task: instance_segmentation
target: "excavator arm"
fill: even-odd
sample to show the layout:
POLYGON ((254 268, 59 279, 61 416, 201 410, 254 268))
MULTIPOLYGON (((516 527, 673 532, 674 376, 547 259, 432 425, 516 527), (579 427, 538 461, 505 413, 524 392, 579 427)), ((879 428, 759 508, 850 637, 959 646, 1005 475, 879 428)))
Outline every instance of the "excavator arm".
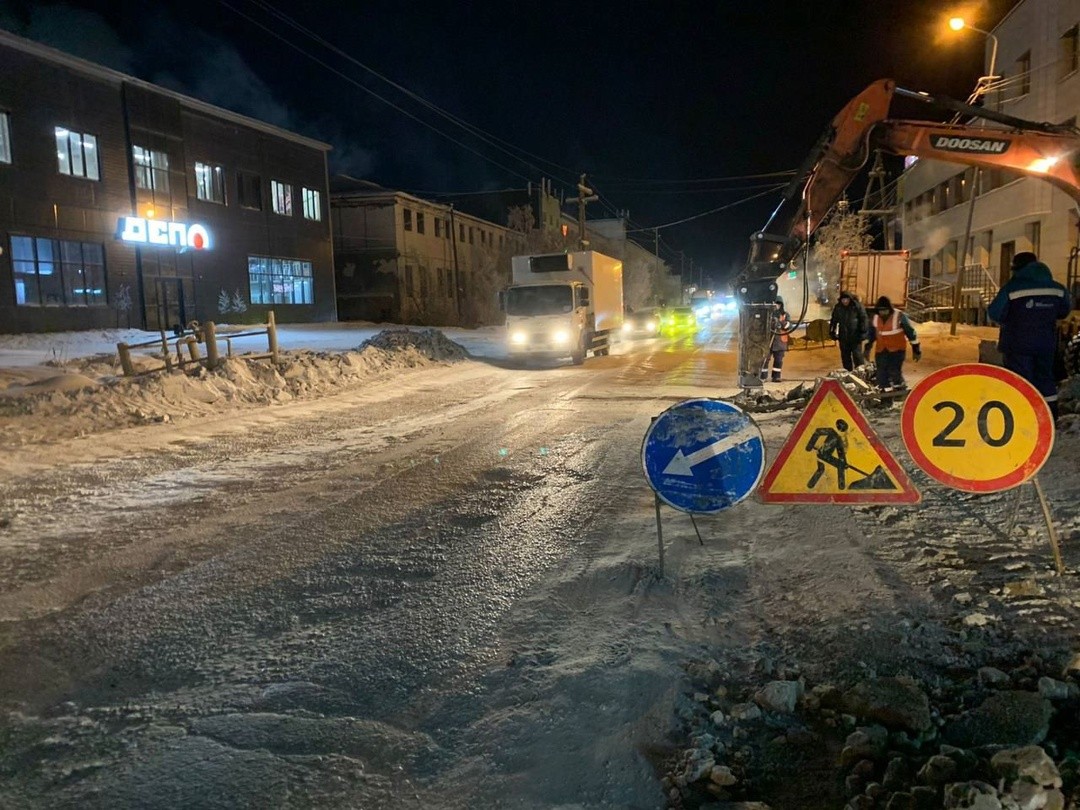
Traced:
POLYGON ((1080 137, 1074 127, 1029 121, 943 97, 937 97, 898 88, 893 80, 883 79, 872 84, 852 100, 838 113, 782 194, 782 199, 762 230, 752 235, 749 261, 735 283, 740 302, 740 386, 760 387, 759 371, 772 343, 769 312, 777 291, 776 281, 808 242, 813 233, 863 167, 874 150, 987 168, 997 168, 1044 178, 1073 197, 1080 205, 1080 137), (887 118, 895 96, 917 100, 942 109, 995 122, 1001 128, 981 127, 887 118))

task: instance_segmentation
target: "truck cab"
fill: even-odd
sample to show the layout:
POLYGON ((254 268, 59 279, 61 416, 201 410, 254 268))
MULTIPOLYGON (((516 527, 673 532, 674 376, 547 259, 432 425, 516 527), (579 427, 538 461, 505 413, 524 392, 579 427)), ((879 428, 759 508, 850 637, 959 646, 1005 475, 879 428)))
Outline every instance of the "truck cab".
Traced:
POLYGON ((622 262, 592 251, 569 253, 516 256, 512 258, 513 284, 503 293, 503 307, 506 315, 507 347, 510 357, 570 357, 574 365, 583 363, 589 350, 596 355, 608 355, 613 337, 622 326, 623 316, 622 281, 622 262))

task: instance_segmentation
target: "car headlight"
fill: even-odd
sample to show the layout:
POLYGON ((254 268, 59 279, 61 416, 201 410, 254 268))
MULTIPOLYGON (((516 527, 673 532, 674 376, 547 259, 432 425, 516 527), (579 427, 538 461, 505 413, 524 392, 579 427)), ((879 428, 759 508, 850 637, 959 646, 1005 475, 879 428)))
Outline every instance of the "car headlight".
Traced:
POLYGON ((621 330, 625 333, 630 333, 633 329, 633 324, 629 322, 625 322, 621 330))
POLYGON ((657 328, 657 324, 653 321, 646 322, 646 330, 650 332, 654 332, 657 328))
POLYGON ((557 344, 565 344, 569 342, 569 333, 565 330, 557 330, 552 335, 553 342, 557 344))
POLYGON ((511 334, 511 342, 516 345, 522 345, 527 343, 528 337, 525 332, 518 331, 511 334))

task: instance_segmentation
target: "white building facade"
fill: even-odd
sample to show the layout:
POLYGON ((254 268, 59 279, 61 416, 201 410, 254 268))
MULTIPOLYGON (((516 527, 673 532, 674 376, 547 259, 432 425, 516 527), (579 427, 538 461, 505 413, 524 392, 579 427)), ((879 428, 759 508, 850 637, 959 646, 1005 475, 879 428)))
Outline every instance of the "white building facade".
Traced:
MULTIPOLYGON (((960 267, 980 264, 991 281, 999 285, 1009 278, 1012 256, 1023 251, 1033 251, 1050 267, 1056 279, 1065 284, 1071 248, 1077 244, 1077 207, 1070 196, 1040 179, 998 170, 979 171, 978 189, 973 189, 974 169, 955 164, 920 159, 904 173, 901 184, 903 247, 911 252, 911 277, 933 282, 953 283, 960 267), (972 191, 976 194, 968 243, 964 245, 972 191)), ((1080 0, 1021 0, 991 32, 998 42, 994 72, 999 77, 984 98, 984 106, 1032 122, 1075 123, 1080 112, 1080 0)), ((993 40, 987 37, 985 68, 989 74, 993 40)), ((962 30, 957 36, 985 36, 975 31, 962 30)))

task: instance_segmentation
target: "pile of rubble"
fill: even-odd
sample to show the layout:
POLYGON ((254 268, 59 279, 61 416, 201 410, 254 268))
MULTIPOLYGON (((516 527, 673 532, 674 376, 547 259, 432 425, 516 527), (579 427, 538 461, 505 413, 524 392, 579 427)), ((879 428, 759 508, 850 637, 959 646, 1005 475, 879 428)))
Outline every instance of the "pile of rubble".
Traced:
MULTIPOLYGON (((816 380, 814 383, 801 383, 785 393, 764 388, 752 389, 744 389, 730 401, 745 411, 758 413, 789 409, 804 409, 813 394, 817 384, 816 380)), ((851 371, 841 370, 830 372, 826 378, 837 380, 855 399, 871 403, 877 401, 874 383, 875 375, 875 367, 873 363, 868 363, 851 371)))
POLYGON ((872 677, 842 688, 830 683, 810 687, 796 670, 781 671, 777 680, 737 687, 725 681, 723 668, 716 661, 694 662, 686 667, 694 692, 682 696, 679 711, 692 744, 671 763, 663 781, 671 808, 705 810, 724 808, 843 807, 849 810, 916 810, 945 807, 983 810, 1064 810, 1080 800, 1080 655, 1052 675, 1043 659, 1031 655, 1008 671, 985 665, 965 679, 927 686, 909 677, 872 677), (801 794, 791 783, 803 782, 801 794))

